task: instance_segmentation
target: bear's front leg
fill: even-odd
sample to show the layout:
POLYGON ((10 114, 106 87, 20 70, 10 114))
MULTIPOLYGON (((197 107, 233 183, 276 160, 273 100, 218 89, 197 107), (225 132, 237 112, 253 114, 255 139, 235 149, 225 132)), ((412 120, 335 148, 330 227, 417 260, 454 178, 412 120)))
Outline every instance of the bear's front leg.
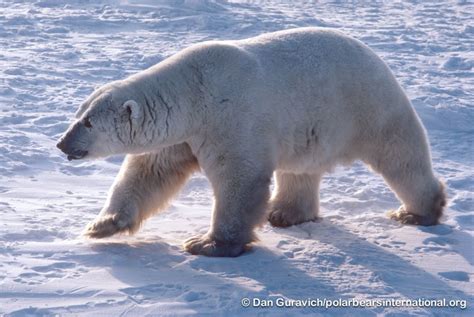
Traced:
POLYGON ((233 257, 238 256, 248 249, 251 242, 255 240, 254 229, 265 220, 265 211, 269 196, 269 187, 273 170, 258 168, 256 163, 253 167, 248 161, 244 161, 245 164, 231 164, 227 161, 220 164, 219 171, 206 172, 211 182, 215 196, 215 203, 210 230, 206 234, 189 239, 184 243, 184 247, 190 254, 221 257, 233 257))
POLYGON ((98 239, 108 237, 120 232, 124 232, 133 233, 139 227, 139 210, 135 202, 136 198, 130 196, 134 194, 132 190, 128 189, 123 186, 121 186, 112 190, 111 198, 108 203, 101 211, 97 218, 86 227, 84 234, 88 237, 98 239), (128 199, 118 198, 120 197, 128 197, 128 199))
POLYGON ((85 235, 92 238, 104 238, 121 232, 134 233, 143 221, 154 213, 164 208, 171 197, 175 195, 193 171, 198 169, 198 163, 187 144, 181 144, 162 149, 156 153, 137 155, 129 155, 123 164, 120 172, 109 194, 108 201, 96 219, 88 225, 85 231, 85 235))

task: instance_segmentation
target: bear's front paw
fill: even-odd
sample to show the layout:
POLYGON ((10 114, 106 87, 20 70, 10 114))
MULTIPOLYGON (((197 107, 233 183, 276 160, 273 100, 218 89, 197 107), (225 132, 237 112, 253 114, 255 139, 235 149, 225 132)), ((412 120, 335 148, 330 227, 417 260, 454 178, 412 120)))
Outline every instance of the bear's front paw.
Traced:
POLYGON ((233 243, 218 241, 211 238, 208 234, 200 236, 192 237, 184 242, 184 249, 190 253, 194 255, 202 255, 216 257, 235 257, 240 255, 250 247, 244 243, 233 243))
POLYGON ((389 217, 394 220, 396 220, 402 223, 403 224, 416 225, 429 226, 438 224, 438 220, 434 217, 432 215, 428 215, 424 216, 418 215, 408 212, 402 207, 397 210, 393 210, 388 213, 389 217))
POLYGON ((126 232, 124 231, 132 232, 134 227, 133 224, 129 219, 124 219, 120 214, 111 215, 103 216, 92 222, 85 229, 84 233, 87 237, 96 239, 108 237, 120 232, 126 232))

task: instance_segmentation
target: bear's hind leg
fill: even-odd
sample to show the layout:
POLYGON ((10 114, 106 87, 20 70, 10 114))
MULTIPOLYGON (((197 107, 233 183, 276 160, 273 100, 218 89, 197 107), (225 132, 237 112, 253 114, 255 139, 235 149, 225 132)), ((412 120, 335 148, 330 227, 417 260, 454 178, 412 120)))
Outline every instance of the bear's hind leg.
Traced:
POLYGON ((297 174, 278 172, 276 174, 276 185, 275 194, 271 201, 270 213, 268 219, 271 224, 276 227, 287 227, 309 221, 317 220, 319 208, 319 191, 320 175, 314 174, 297 174))
POLYGON ((133 233, 138 229, 141 223, 155 212, 164 208, 171 197, 177 192, 192 173, 200 167, 187 144, 181 144, 166 148, 156 153, 137 155, 128 155, 110 191, 106 204, 96 219, 86 227, 85 235, 94 238, 103 238, 121 232, 133 233))
POLYGON ((443 209, 446 204, 446 200, 443 183, 434 178, 425 182, 415 181, 416 177, 408 177, 403 179, 399 177, 392 178, 384 176, 387 182, 404 204, 397 210, 393 210, 389 212, 389 217, 402 223, 407 224, 429 226, 438 224, 443 212, 443 209), (418 185, 412 185, 412 182, 418 183, 418 185))
MULTIPOLYGON (((382 151, 377 152, 372 157, 365 161, 376 171, 380 173, 399 199, 403 204, 398 210, 390 212, 389 216, 393 219, 397 220, 404 224, 408 224, 429 226, 438 224, 446 201, 443 184, 434 176, 431 166, 431 160, 428 147, 422 138, 415 146, 410 146, 409 142, 401 142, 401 139, 396 139, 385 143, 387 147, 382 151)), ((415 134, 412 138, 412 140, 416 138, 415 134)))

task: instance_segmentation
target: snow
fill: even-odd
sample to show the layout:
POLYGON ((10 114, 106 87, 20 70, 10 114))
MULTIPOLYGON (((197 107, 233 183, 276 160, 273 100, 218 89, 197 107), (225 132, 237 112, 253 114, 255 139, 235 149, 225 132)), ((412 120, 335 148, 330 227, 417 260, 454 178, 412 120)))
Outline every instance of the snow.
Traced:
POLYGON ((474 149, 473 145, 474 99, 474 6, 467 1, 408 2, 323 2, 167 0, 99 0, 38 0, 30 2, 6 0, 0 2, 0 255, 0 313, 12 316, 183 315, 286 315, 297 314, 355 316, 397 316, 410 314, 419 316, 472 315, 474 267, 474 149), (84 240, 81 236, 82 229, 98 213, 123 158, 110 158, 102 161, 68 162, 55 147, 56 140, 67 127, 78 106, 95 87, 147 68, 190 44, 211 39, 239 39, 267 32, 300 26, 315 26, 336 28, 361 39, 375 50, 388 63, 407 92, 428 131, 432 148, 434 169, 446 182, 449 200, 443 224, 432 227, 403 226, 387 218, 386 211, 397 208, 399 203, 380 177, 358 163, 349 168, 340 168, 324 178, 321 193, 322 221, 279 230, 266 225, 257 231, 261 240, 250 252, 238 258, 209 258, 189 255, 180 248, 183 239, 208 230, 213 195, 203 175, 196 174, 166 211, 150 219, 136 236, 120 236, 101 241, 84 240), (361 308, 313 308, 241 307, 243 297, 266 300, 320 298, 337 299, 465 299, 469 308, 383 307, 361 308))

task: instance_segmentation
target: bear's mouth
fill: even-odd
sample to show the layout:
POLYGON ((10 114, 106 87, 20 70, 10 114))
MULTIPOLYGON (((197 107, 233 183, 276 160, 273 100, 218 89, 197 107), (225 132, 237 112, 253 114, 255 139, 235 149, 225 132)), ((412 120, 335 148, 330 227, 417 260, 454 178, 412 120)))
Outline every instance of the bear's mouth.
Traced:
POLYGON ((88 151, 81 150, 77 150, 67 155, 67 158, 69 161, 74 160, 78 160, 84 158, 88 153, 88 151))

